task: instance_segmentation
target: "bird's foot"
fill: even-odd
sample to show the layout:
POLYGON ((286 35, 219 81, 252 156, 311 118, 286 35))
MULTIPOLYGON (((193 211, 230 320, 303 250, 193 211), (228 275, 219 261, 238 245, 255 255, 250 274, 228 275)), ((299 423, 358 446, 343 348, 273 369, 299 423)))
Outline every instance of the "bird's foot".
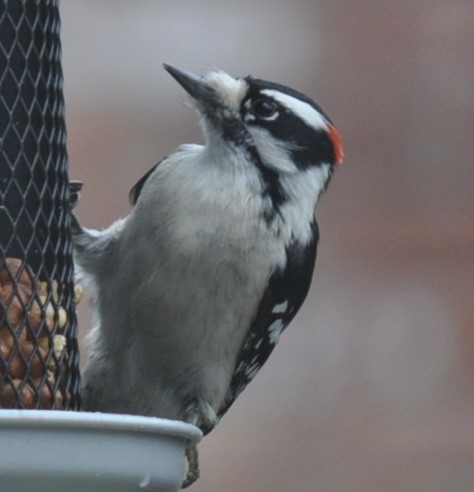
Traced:
POLYGON ((200 474, 198 454, 197 445, 191 445, 186 448, 187 467, 187 471, 186 476, 181 486, 182 489, 189 487, 191 485, 199 478, 200 474))
POLYGON ((214 410, 209 403, 199 398, 195 398, 187 408, 184 414, 184 421, 195 425, 205 434, 209 433, 217 423, 217 416, 214 410))

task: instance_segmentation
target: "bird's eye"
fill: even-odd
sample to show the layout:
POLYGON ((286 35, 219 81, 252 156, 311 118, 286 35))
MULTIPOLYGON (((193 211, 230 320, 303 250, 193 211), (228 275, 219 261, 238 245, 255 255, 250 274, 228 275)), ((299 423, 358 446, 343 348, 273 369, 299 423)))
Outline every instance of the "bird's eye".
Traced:
POLYGON ((257 99, 252 102, 250 109, 253 114, 258 118, 265 119, 274 119, 278 116, 277 105, 273 101, 266 99, 257 99))

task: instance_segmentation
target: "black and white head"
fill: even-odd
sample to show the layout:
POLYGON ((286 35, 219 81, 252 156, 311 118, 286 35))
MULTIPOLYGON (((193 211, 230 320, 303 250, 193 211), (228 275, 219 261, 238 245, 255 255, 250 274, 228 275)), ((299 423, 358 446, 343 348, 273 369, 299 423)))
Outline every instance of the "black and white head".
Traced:
POLYGON ((268 203, 268 220, 280 215, 287 203, 307 199, 309 207, 313 210, 321 192, 326 189, 335 166, 342 164, 343 154, 341 139, 336 128, 320 107, 304 94, 283 85, 251 77, 235 78, 222 71, 214 70, 201 77, 165 64, 165 68, 191 96, 191 101, 203 117, 208 146, 222 152, 244 153, 247 161, 258 171, 268 203))

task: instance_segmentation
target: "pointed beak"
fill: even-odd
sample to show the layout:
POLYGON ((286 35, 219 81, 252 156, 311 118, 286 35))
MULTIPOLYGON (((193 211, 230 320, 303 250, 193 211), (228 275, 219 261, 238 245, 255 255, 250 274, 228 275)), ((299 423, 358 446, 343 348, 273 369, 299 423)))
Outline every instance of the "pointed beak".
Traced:
POLYGON ((177 68, 167 64, 163 64, 163 66, 170 74, 186 91, 191 97, 197 101, 204 103, 215 103, 216 98, 215 93, 203 80, 202 78, 188 71, 177 68))

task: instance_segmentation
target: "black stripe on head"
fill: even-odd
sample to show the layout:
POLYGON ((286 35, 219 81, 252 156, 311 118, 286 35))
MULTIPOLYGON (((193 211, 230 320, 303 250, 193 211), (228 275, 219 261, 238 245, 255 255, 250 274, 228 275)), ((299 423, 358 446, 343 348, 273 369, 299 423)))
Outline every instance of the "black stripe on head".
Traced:
POLYGON ((249 101, 266 100, 271 101, 278 106, 278 118, 263 118, 247 119, 247 124, 261 127, 267 130, 276 139, 284 143, 292 160, 298 168, 303 169, 323 163, 334 163, 336 158, 334 147, 327 131, 323 129, 316 129, 308 124, 304 120, 278 101, 261 92, 265 90, 277 91, 306 103, 319 113, 328 123, 332 123, 319 106, 304 94, 282 85, 257 79, 247 78, 249 90, 241 106, 241 112, 245 115, 249 101))
POLYGON ((310 98, 304 94, 285 85, 267 81, 260 79, 255 79, 249 76, 244 79, 249 85, 249 89, 247 96, 255 97, 260 95, 261 91, 266 89, 270 90, 274 90, 295 98, 310 105, 317 111, 322 114, 329 123, 334 124, 331 120, 319 105, 318 105, 310 98))
POLYGON ((335 158, 333 147, 327 132, 323 130, 316 130, 308 125, 301 119, 285 108, 280 105, 283 114, 274 121, 263 121, 258 124, 268 130, 274 138, 289 144, 288 150, 294 163, 298 168, 303 169, 323 163, 329 163, 334 162, 335 158))

